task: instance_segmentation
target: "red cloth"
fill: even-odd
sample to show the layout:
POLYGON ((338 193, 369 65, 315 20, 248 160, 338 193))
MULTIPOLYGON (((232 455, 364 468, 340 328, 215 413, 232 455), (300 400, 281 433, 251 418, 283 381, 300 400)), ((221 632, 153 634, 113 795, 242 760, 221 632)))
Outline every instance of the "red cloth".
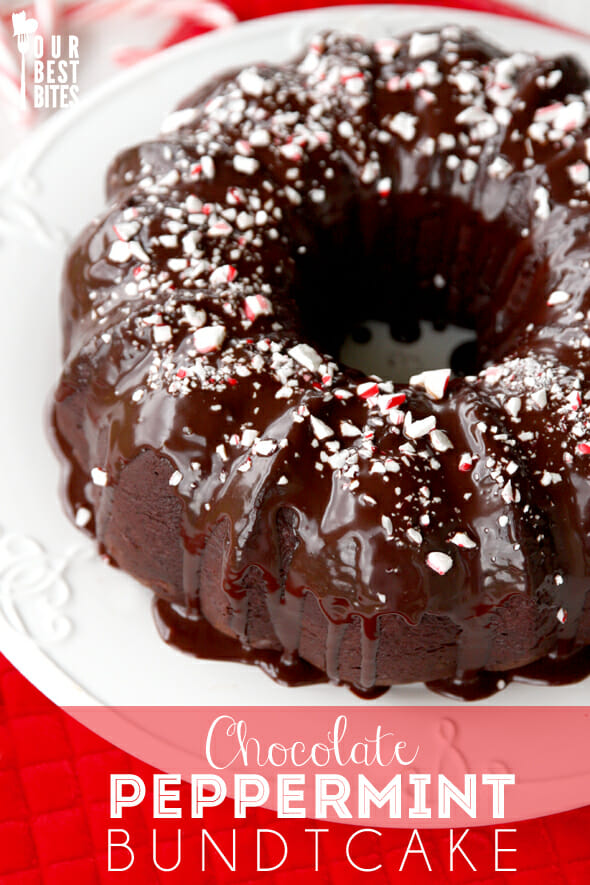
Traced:
MULTIPOLYGON (((202 874, 196 861, 200 850, 199 821, 182 820, 184 852, 195 858, 195 866, 169 873, 156 871, 151 857, 151 816, 147 802, 127 824, 137 838, 135 863, 129 872, 107 873, 106 835, 109 825, 109 773, 134 771, 149 782, 153 770, 87 731, 40 694, 7 660, 0 655, 0 885, 97 885, 113 881, 145 885, 192 882, 245 884, 263 878, 270 885, 299 885, 303 876, 325 883, 365 881, 368 873, 354 873, 345 860, 344 846, 352 830, 344 824, 332 825, 326 842, 328 859, 316 875, 303 826, 315 824, 303 821, 281 822, 280 829, 289 840, 289 859, 279 871, 252 876, 251 850, 242 865, 243 873, 230 873, 219 858, 208 872, 202 874)), ((464 885, 581 885, 590 882, 590 807, 517 825, 518 873, 493 873, 493 828, 479 828, 471 833, 470 854, 479 872, 475 872, 458 856, 455 873, 448 873, 448 830, 422 831, 423 841, 434 871, 427 872, 420 857, 410 857, 404 872, 397 872, 409 839, 409 830, 388 830, 386 846, 375 852, 375 843, 365 843, 365 853, 357 849, 356 860, 368 866, 381 862, 384 869, 370 875, 375 885, 390 881, 411 883, 454 882, 464 885)), ((257 829, 277 826, 273 813, 258 809, 244 821, 234 821, 232 806, 228 803, 212 811, 206 827, 229 847, 230 831, 237 826, 243 839, 257 829)), ((226 3, 243 19, 318 5, 314 0, 234 0, 226 3)), ((444 0, 434 5, 475 9, 502 14, 515 14, 514 8, 493 0, 444 0)), ((163 867, 173 862, 177 821, 159 822, 159 831, 170 836, 160 847, 159 861, 163 867)), ((180 23, 170 43, 194 35, 194 24, 180 23)), ((324 0, 324 5, 340 5, 347 0, 324 0)), ((535 15, 516 13, 524 19, 535 20, 535 15)), ((510 855, 504 856, 509 867, 510 855)))
MULTIPOLYGON (((253 18, 300 9, 311 9, 319 6, 330 7, 328 6, 358 5, 358 0, 301 0, 224 0, 225 5, 229 6, 241 20, 253 18)), ((423 5, 474 10, 502 15, 514 16, 532 21, 541 21, 540 17, 525 10, 516 10, 514 5, 493 0, 430 0, 424 0, 423 5)), ((392 0, 370 0, 374 2, 391 4, 392 0)))

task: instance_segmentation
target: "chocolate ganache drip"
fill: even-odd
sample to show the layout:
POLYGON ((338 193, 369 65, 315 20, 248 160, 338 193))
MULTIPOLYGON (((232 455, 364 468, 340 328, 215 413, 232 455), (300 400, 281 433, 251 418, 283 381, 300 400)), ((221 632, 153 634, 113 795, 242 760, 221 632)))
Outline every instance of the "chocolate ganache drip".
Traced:
POLYGON ((424 680, 440 690, 482 695, 542 660, 547 680, 586 675, 589 643, 590 407, 587 380, 590 363, 590 99, 588 75, 570 56, 544 60, 522 51, 508 56, 469 30, 452 27, 371 41, 330 32, 315 36, 302 56, 283 66, 255 65, 227 73, 186 99, 166 121, 158 138, 121 152, 107 175, 109 209, 82 233, 69 256, 63 289, 64 369, 55 395, 54 430, 66 465, 68 506, 75 522, 93 534, 107 557, 155 591, 159 623, 169 639, 198 654, 252 660, 286 681, 330 678, 368 694, 393 684, 424 680), (402 386, 339 363, 337 353, 350 328, 369 318, 385 321, 399 340, 412 340, 421 320, 463 326, 477 333, 477 374, 456 378, 447 369, 419 373, 402 386))

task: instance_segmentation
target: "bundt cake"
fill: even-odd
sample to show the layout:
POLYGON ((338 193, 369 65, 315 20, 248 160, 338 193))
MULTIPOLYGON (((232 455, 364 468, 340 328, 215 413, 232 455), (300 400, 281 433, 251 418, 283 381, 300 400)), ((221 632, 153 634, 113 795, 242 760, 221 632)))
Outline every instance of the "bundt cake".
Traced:
POLYGON ((300 58, 283 66, 256 65, 224 74, 189 97, 168 117, 158 138, 120 153, 107 174, 110 209, 84 231, 69 254, 63 290, 64 368, 55 396, 53 428, 66 465, 67 497, 75 523, 93 534, 110 560, 153 589, 161 621, 195 654, 240 655, 302 678, 320 674, 363 690, 415 681, 465 686, 484 674, 505 674, 545 657, 564 658, 590 645, 590 345, 590 79, 575 59, 504 53, 472 31, 452 27, 371 41, 334 32, 318 35, 300 58), (403 386, 340 364, 338 354, 347 332, 367 318, 386 321, 398 340, 415 338, 421 320, 472 328, 478 336, 476 366, 462 376, 444 368, 418 373, 403 386))

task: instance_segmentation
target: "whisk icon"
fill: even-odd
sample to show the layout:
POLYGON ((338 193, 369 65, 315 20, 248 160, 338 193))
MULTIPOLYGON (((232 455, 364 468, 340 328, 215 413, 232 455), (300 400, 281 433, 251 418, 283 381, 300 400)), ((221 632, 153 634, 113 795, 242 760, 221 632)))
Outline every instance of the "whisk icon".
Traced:
POLYGON ((29 46, 29 37, 36 32, 38 28, 38 23, 36 19, 32 18, 27 18, 25 10, 17 13, 12 13, 13 36, 17 37, 17 44, 18 50, 21 56, 21 86, 20 90, 21 104, 22 109, 26 107, 26 56, 29 46))

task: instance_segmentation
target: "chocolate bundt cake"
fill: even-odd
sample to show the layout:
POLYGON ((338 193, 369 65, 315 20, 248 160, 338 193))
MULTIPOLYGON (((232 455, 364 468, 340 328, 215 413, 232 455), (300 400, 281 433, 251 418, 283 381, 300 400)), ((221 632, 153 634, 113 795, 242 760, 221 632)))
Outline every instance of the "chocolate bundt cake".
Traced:
POLYGON ((414 681, 467 682, 479 673, 506 673, 549 655, 562 658, 590 644, 590 338, 590 79, 571 56, 545 60, 526 53, 505 54, 473 32, 451 27, 373 42, 329 32, 315 38, 303 56, 282 67, 261 64, 225 74, 187 98, 166 121, 159 138, 120 153, 108 173, 109 209, 81 235, 68 258, 63 293, 65 367, 55 396, 54 427, 67 469, 67 495, 73 518, 95 536, 106 556, 156 592, 161 615, 190 634, 191 623, 214 629, 221 648, 230 636, 249 656, 281 660, 284 673, 304 661, 336 680, 364 689, 414 681), (344 366, 337 355, 350 328, 368 318, 385 321, 400 341, 414 337, 421 320, 467 327, 477 333, 477 365, 463 377, 444 369, 419 373, 402 385, 344 366))

